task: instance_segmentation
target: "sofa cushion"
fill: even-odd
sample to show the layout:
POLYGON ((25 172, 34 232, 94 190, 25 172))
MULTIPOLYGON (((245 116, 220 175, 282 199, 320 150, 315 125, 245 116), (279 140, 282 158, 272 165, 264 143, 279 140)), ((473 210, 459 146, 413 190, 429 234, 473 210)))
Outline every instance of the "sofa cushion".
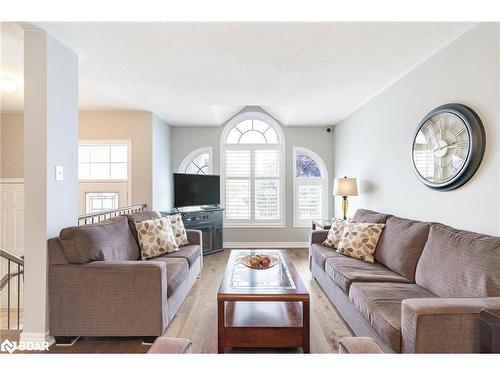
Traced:
POLYGON ((373 211, 365 209, 358 209, 352 219, 357 222, 366 223, 385 223, 388 217, 392 216, 391 215, 380 213, 373 211))
POLYGON ((80 264, 86 263, 92 261, 137 260, 140 258, 139 248, 130 230, 125 216, 119 216, 98 223, 74 227, 64 228, 60 233, 60 242, 65 258, 69 263, 80 264))
POLYGON ((406 278, 412 282, 414 282, 416 266, 428 237, 430 227, 430 223, 416 221, 392 216, 387 219, 385 228, 379 240, 375 254, 376 261, 383 264, 390 269, 406 278))
POLYGON ((201 255, 201 247, 198 245, 186 245, 188 246, 184 246, 180 247, 178 251, 164 255, 164 257, 169 258, 182 258, 187 260, 189 265, 190 269, 196 261, 201 255))
POLYGON ((357 283, 352 284, 349 293, 349 298, 360 312, 370 323, 377 332, 389 345, 396 352, 401 352, 401 305, 403 300, 411 298, 423 298, 436 297, 434 294, 414 284, 386 283, 357 283))
POLYGON ((378 241, 386 224, 378 223, 359 223, 354 221, 350 221, 345 226, 338 248, 338 252, 344 255, 362 260, 369 263, 374 263, 374 253, 376 249, 378 241))
POLYGON ((325 260, 325 271, 332 280, 342 289, 347 293, 352 283, 360 281, 373 282, 383 282, 406 283, 410 281, 390 270, 378 262, 373 264, 356 259, 344 256, 337 253, 333 253, 334 255, 325 260))
POLYGON ((130 229, 139 247, 139 242, 136 228, 135 223, 135 221, 143 221, 153 219, 160 218, 160 215, 155 211, 139 211, 126 215, 130 229))
POLYGON ((167 282, 167 297, 172 296, 188 276, 189 268, 187 260, 183 258, 156 257, 146 261, 161 261, 165 262, 166 266, 167 282))
POLYGON ((47 241, 48 260, 50 266, 55 265, 68 264, 68 262, 65 257, 63 252, 59 238, 55 237, 57 238, 52 238, 47 241))
POLYGON ((417 284, 441 297, 487 297, 500 295, 500 238, 456 229, 440 224, 432 224, 427 242, 417 265, 415 279, 417 284))
POLYGON ((167 216, 173 231, 174 237, 178 247, 189 245, 185 228, 182 218, 182 215, 179 213, 167 216))
POLYGON ((175 252, 179 250, 169 220, 165 218, 160 218, 158 219, 153 219, 135 222, 136 227, 141 251, 141 256, 143 260, 160 256, 167 253, 175 252))
POLYGON ((328 258, 340 255, 333 249, 317 243, 313 243, 310 247, 310 252, 311 260, 317 264, 322 270, 325 270, 325 263, 328 258))
POLYGON ((331 223, 331 226, 328 232, 327 238, 325 240, 322 244, 325 246, 335 249, 337 249, 341 241, 344 229, 349 221, 345 220, 334 218, 331 223))

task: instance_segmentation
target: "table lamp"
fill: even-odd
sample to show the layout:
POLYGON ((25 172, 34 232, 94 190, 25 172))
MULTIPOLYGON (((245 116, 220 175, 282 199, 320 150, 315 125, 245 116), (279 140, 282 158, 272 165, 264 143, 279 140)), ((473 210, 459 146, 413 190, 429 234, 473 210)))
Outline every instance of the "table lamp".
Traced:
POLYGON ((358 194, 357 187, 357 183, 355 178, 349 178, 345 177, 343 178, 338 178, 334 179, 333 195, 337 196, 341 196, 343 199, 342 203, 343 219, 346 220, 348 211, 348 203, 347 196, 357 196, 358 194))

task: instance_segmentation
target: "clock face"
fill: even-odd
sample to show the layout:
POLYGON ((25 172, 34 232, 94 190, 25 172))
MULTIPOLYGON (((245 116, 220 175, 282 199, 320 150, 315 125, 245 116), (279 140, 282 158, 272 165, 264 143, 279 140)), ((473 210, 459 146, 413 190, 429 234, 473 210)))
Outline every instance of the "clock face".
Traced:
POLYGON ((412 146, 412 156, 414 169, 419 179, 430 188, 441 190, 451 190, 459 187, 468 181, 478 169, 483 157, 485 149, 485 132, 481 121, 475 112, 470 108, 461 104, 453 103, 438 107, 429 113, 418 126, 412 146))
POLYGON ((420 176, 432 183, 441 184, 451 180, 458 175, 463 168, 467 160, 470 149, 470 136, 469 131, 464 121, 458 115, 451 113, 444 112, 430 117, 420 128, 415 139, 413 147, 413 158, 415 167, 420 176))

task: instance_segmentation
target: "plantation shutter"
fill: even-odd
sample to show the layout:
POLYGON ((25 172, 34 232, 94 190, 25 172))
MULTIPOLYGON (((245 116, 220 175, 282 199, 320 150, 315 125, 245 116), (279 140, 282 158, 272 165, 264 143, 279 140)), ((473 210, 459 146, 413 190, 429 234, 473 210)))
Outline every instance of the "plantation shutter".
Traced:
POLYGON ((275 220, 280 218, 280 150, 262 150, 256 149, 254 156, 255 181, 254 182, 255 220, 275 220))
POLYGON ((225 162, 226 166, 225 193, 225 210, 227 219, 244 219, 249 220, 251 217, 251 154, 250 150, 228 150, 226 153, 226 158, 225 162))
POLYGON ((301 220, 322 219, 322 206, 323 188, 322 184, 298 184, 297 191, 297 196, 296 209, 297 219, 301 220))

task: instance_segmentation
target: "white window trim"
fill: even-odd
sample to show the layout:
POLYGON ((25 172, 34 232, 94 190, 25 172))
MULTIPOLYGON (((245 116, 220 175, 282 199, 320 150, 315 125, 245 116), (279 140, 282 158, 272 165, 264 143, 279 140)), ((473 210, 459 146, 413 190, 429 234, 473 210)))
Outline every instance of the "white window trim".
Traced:
POLYGON ((328 174, 326 166, 320 156, 312 150, 302 147, 293 147, 293 223, 294 228, 310 228, 312 224, 311 220, 304 221, 297 218, 297 190, 299 185, 313 184, 317 185, 319 180, 320 180, 323 187, 323 195, 322 199, 323 209, 323 216, 328 215, 328 174), (322 178, 320 179, 300 179, 296 177, 296 158, 298 153, 302 153, 311 157, 316 163, 320 169, 322 178))
MULTIPOLYGON (((226 179, 225 170, 225 158, 226 150, 234 149, 241 150, 248 150, 252 151, 264 149, 278 149, 280 152, 280 174, 279 178, 280 186, 280 221, 273 220, 237 219, 227 220, 224 213, 224 221, 223 226, 226 228, 286 228, 286 219, 285 204, 286 200, 285 193, 285 141, 284 134, 279 123, 270 116, 262 112, 250 111, 236 115, 228 121, 221 135, 220 144, 220 162, 221 180, 220 178, 221 204, 225 208, 225 183, 226 179), (278 139, 278 144, 226 144, 225 141, 230 130, 239 123, 249 119, 257 119, 265 122, 271 126, 276 132, 278 139)), ((251 217, 254 215, 254 189, 252 185, 251 189, 250 206, 251 217)), ((252 184, 255 180, 254 177, 253 154, 251 151, 251 173, 250 180, 252 184)), ((244 180, 249 178, 240 178, 244 180)))
POLYGON ((212 174, 213 172, 213 148, 211 147, 203 147, 194 150, 187 155, 182 161, 179 166, 178 171, 178 173, 182 173, 184 174, 186 169, 191 162, 196 158, 202 154, 207 153, 209 154, 209 159, 208 174, 212 174))
POLYGON ((79 140, 77 145, 89 145, 112 144, 127 144, 128 153, 127 156, 127 180, 100 180, 98 179, 78 180, 79 183, 127 183, 127 204, 130 205, 132 204, 132 166, 133 162, 132 155, 132 142, 131 138, 126 140, 79 140))
MULTIPOLYGON (((86 210, 85 214, 90 214, 94 212, 87 212, 88 204, 90 201, 88 195, 91 194, 116 194, 116 197, 115 195, 114 200, 116 203, 117 207, 111 208, 112 209, 117 209, 119 206, 119 192, 114 191, 106 192, 101 191, 97 192, 90 192, 90 191, 84 193, 85 199, 85 206, 86 210)), ((102 210, 101 211, 97 211, 94 213, 97 213, 106 210, 102 210)))

